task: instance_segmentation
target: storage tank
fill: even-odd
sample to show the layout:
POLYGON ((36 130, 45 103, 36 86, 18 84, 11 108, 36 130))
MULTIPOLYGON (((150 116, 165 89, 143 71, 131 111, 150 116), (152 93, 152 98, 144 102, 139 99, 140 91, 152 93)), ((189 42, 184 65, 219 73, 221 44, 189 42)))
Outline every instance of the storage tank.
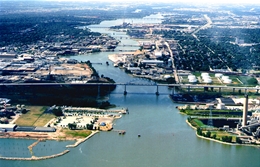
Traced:
POLYGON ((228 84, 232 83, 232 80, 230 79, 226 79, 222 81, 224 82, 222 83, 228 84))
POLYGON ((224 80, 229 79, 229 76, 222 76, 221 79, 224 80))
POLYGON ((212 83, 212 79, 208 78, 210 79, 204 79, 203 82, 206 83, 212 83))
POLYGON ((220 78, 224 75, 220 73, 216 73, 215 76, 215 77, 220 78))
POLYGON ((195 78, 193 79, 189 79, 189 82, 192 83, 196 83, 197 81, 197 79, 195 78))
POLYGON ((209 74, 207 73, 201 73, 201 75, 202 77, 207 76, 209 76, 209 74))

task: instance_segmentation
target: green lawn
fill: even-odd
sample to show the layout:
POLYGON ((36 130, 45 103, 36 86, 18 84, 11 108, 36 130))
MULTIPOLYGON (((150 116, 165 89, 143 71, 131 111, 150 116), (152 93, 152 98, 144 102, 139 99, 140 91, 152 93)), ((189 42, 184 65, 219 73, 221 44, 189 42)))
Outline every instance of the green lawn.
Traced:
POLYGON ((74 130, 66 129, 62 129, 62 133, 63 131, 66 135, 66 137, 77 137, 84 138, 90 135, 91 133, 91 131, 89 130, 74 130))
POLYGON ((28 106, 25 108, 29 110, 26 114, 22 114, 15 123, 20 126, 44 126, 49 121, 53 118, 55 118, 56 117, 52 114, 43 114, 44 110, 45 112, 46 107, 42 106, 28 106))

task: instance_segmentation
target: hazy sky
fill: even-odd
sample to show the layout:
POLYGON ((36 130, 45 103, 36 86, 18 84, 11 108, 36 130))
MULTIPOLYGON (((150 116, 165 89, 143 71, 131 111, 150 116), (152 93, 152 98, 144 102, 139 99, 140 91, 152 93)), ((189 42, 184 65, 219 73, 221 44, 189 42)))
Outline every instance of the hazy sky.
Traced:
POLYGON ((259 4, 260 4, 260 0, 212 0, 214 1, 210 0, 45 0, 48 1, 78 1, 85 2, 90 1, 94 1, 99 2, 97 1, 110 2, 122 2, 120 3, 127 2, 169 2, 167 3, 176 2, 184 2, 201 3, 232 3, 237 3, 235 4, 242 3, 259 4))

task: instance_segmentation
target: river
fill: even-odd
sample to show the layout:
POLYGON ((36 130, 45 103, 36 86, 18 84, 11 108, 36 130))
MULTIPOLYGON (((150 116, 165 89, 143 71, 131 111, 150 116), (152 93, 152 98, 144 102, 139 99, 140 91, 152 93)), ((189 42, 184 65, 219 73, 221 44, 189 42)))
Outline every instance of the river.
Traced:
MULTIPOLYGON (((124 86, 119 86, 108 97, 110 102, 120 107, 128 108, 130 113, 115 121, 114 129, 126 130, 126 135, 119 135, 115 132, 101 132, 75 148, 70 148, 70 152, 63 156, 52 159, 37 161, 12 161, 0 160, 0 166, 32 167, 33 166, 41 167, 52 166, 73 166, 77 167, 81 166, 94 167, 149 167, 175 167, 179 166, 186 167, 194 166, 207 167, 233 166, 238 167, 260 167, 260 149, 255 147, 239 146, 234 146, 226 145, 202 139, 196 137, 195 131, 186 124, 186 116, 180 114, 176 108, 177 104, 173 103, 167 95, 173 91, 164 86, 159 88, 160 96, 155 96, 156 87, 143 87, 127 86, 128 95, 123 96, 124 86), (142 137, 137 137, 139 133, 142 137)), ((81 55, 70 57, 78 60, 96 62, 102 62, 103 65, 93 64, 99 73, 114 79, 117 82, 150 82, 152 81, 136 79, 126 74, 121 70, 111 65, 107 66, 104 62, 108 61, 108 53, 101 52, 85 55, 81 55)), ((66 143, 52 141, 48 143, 48 149, 65 148, 66 143), (56 146, 57 142, 61 146, 56 146)), ((122 23, 122 19, 113 21, 104 21, 99 26, 110 26, 122 23)), ((17 139, 0 139, 0 143, 2 148, 2 143, 16 145, 17 139)), ((36 151, 36 155, 46 155, 40 149, 44 149, 45 145, 41 144, 36 151)), ((129 39, 122 39, 121 42, 125 44, 136 44, 136 41, 129 39)), ((113 32, 99 28, 91 28, 94 31, 113 34, 113 32)), ((18 142, 30 144, 34 141, 22 140, 18 142)), ((5 146, 6 150, 12 147, 5 146)), ((120 36, 125 34, 120 31, 120 36)), ((145 20, 138 19, 143 23, 145 20)), ((147 22, 154 20, 146 20, 147 22)), ((117 31, 114 35, 118 35, 117 31)), ((138 21, 133 19, 133 22, 138 21)), ((9 156, 16 156, 12 154, 9 156)))

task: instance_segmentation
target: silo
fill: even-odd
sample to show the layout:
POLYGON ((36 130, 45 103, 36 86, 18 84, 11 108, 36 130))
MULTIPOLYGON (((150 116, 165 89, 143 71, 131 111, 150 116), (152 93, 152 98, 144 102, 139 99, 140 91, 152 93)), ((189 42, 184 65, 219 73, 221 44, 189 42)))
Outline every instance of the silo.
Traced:
POLYGON ((247 119, 248 105, 248 95, 245 95, 244 103, 243 108, 243 119, 242 126, 246 126, 247 124, 247 119))

